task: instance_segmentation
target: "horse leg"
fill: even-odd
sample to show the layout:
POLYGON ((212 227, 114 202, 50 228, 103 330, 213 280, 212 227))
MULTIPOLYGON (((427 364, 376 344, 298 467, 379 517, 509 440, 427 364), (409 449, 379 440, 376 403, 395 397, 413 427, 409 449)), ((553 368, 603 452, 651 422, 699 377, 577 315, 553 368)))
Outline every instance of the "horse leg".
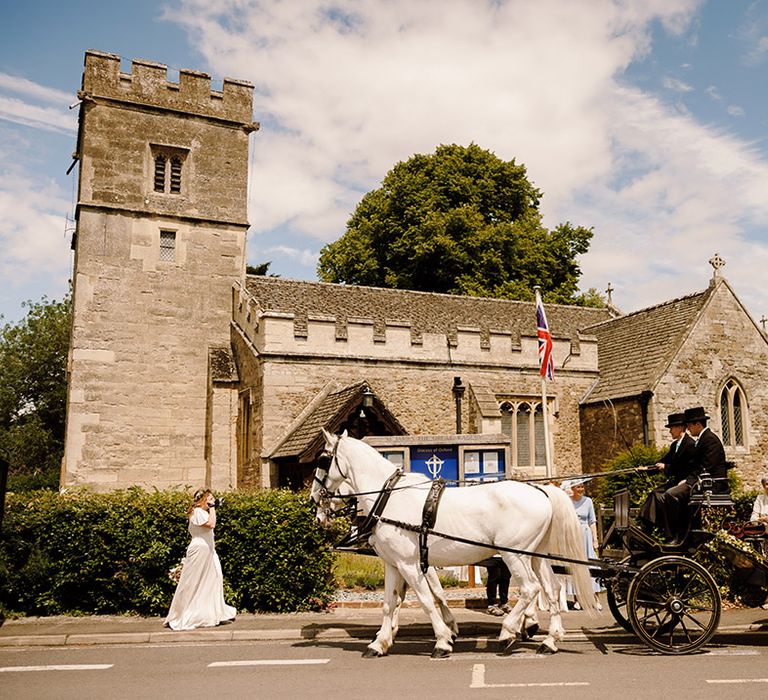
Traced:
POLYGON ((392 634, 393 642, 396 637, 399 629, 399 616, 405 597, 407 586, 405 580, 397 573, 399 580, 399 585, 396 585, 397 602, 392 615, 392 634))
POLYGON ((436 571, 433 567, 429 567, 426 575, 428 583, 433 595, 434 601, 438 606, 444 622, 448 626, 452 633, 453 642, 458 637, 459 631, 456 620, 448 605, 445 594, 436 571))
POLYGON ((534 557, 532 567, 541 585, 542 596, 546 602, 546 608, 550 614, 550 623, 547 635, 537 650, 538 654, 551 654, 557 652, 556 642, 560 641, 564 638, 565 632, 562 621, 559 602, 561 583, 552 570, 549 564, 542 559, 534 557))
POLYGON ((423 609, 430 619, 436 639, 435 646, 432 653, 432 658, 444 658, 449 656, 452 651, 452 632, 450 628, 444 621, 443 616, 435 604, 435 597, 428 581, 427 575, 423 574, 417 563, 411 564, 404 564, 398 566, 401 574, 414 592, 423 609))
POLYGON ((385 587, 383 605, 383 617, 382 624, 373 642, 369 644, 363 655, 366 659, 385 656, 395 640, 393 632, 397 623, 397 614, 404 595, 404 580, 396 568, 389 564, 385 563, 385 587))
POLYGON ((541 591, 538 596, 532 600, 524 612, 522 625, 520 631, 523 640, 527 640, 533 637, 540 629, 537 611, 539 607, 544 607, 543 594, 541 591))
POLYGON ((509 569, 513 579, 519 585, 519 596, 517 602, 511 610, 503 619, 499 640, 501 648, 503 654, 508 655, 513 651, 522 637, 520 631, 526 611, 532 603, 535 603, 540 588, 527 557, 523 557, 509 553, 502 553, 502 557, 509 569))

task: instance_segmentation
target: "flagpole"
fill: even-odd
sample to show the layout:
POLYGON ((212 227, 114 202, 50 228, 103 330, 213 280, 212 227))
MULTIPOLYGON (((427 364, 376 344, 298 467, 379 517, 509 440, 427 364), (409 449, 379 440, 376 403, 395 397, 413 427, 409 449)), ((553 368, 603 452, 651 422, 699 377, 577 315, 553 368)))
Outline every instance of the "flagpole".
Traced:
POLYGON ((542 376, 541 381, 542 409, 544 428, 545 456, 546 466, 545 476, 549 478, 553 477, 552 470, 549 432, 548 419, 548 412, 546 378, 542 376))
MULTIPOLYGON (((552 465, 548 413, 547 389, 546 385, 547 381, 546 370, 545 364, 547 360, 546 354, 540 358, 542 410, 544 432, 545 454, 545 474, 547 478, 552 478, 552 465)), ((548 326, 547 326, 540 294, 540 286, 535 284, 534 289, 537 308, 541 305, 541 314, 547 335, 549 336, 548 326)), ((551 344, 551 335, 549 338, 551 344)))

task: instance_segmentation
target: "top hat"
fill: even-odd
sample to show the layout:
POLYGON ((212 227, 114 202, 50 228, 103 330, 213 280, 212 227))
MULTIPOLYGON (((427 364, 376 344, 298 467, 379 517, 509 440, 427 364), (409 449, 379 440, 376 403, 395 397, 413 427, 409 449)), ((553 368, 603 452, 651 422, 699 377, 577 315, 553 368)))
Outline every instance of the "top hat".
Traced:
POLYGON ((704 407, 699 406, 694 408, 686 409, 684 413, 684 420, 686 424, 696 422, 703 422, 708 421, 709 417, 706 413, 704 407))
POLYGON ((669 414, 665 427, 669 428, 673 426, 685 426, 685 414, 681 412, 679 413, 675 413, 669 414))

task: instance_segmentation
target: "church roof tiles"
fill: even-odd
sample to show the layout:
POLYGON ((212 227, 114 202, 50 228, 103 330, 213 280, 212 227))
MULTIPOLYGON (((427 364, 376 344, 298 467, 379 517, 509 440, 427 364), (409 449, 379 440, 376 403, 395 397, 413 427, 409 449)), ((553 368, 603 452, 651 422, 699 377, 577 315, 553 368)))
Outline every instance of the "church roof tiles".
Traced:
POLYGON ((637 396, 652 389, 678 350, 715 287, 711 286, 706 290, 650 307, 588 327, 585 332, 595 335, 598 340, 599 379, 580 403, 587 404, 604 400, 637 396))
MULTIPOLYGON (((483 331, 496 330, 511 332, 515 336, 536 334, 534 303, 507 300, 461 296, 408 290, 378 288, 314 282, 259 276, 248 276, 247 289, 258 301, 263 310, 294 313, 298 318, 305 318, 309 314, 332 316, 343 319, 364 317, 373 319, 380 328, 385 322, 410 323, 413 333, 455 334, 457 327, 479 328, 483 331)), ((577 339, 579 329, 610 318, 608 310, 604 309, 548 304, 546 308, 549 326, 554 337, 577 339)))

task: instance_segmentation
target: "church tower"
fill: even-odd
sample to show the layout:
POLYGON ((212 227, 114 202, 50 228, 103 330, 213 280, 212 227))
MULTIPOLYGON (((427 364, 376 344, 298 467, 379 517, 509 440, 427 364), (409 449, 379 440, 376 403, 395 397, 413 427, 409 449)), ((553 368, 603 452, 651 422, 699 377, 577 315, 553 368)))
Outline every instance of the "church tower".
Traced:
POLYGON ((66 444, 61 486, 87 484, 100 492, 137 484, 164 488, 189 484, 226 488, 236 486, 234 454, 237 400, 212 402, 213 386, 234 378, 220 376, 230 351, 232 284, 244 278, 249 134, 259 127, 252 120, 252 84, 225 78, 222 91, 211 90, 209 75, 182 69, 178 83, 169 82, 165 65, 135 60, 130 73, 121 73, 119 56, 89 50, 85 56, 78 138, 79 182, 74 249, 73 331, 70 349, 66 444))

